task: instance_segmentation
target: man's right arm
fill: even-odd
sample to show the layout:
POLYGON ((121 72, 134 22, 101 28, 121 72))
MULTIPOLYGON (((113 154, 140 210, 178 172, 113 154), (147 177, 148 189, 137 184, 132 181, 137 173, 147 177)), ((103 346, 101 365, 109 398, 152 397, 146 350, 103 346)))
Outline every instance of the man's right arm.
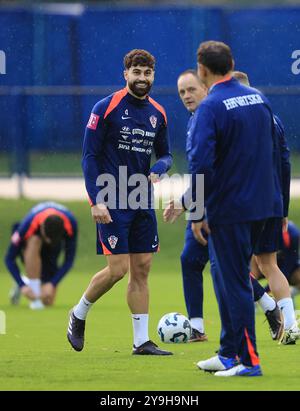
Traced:
POLYGON ((101 100, 94 107, 90 116, 90 118, 86 127, 83 146, 82 163, 82 167, 84 175, 86 189, 88 194, 91 206, 96 205, 97 201, 98 188, 95 184, 100 173, 100 168, 99 159, 102 149, 106 130, 106 126, 104 120, 105 106, 101 100))

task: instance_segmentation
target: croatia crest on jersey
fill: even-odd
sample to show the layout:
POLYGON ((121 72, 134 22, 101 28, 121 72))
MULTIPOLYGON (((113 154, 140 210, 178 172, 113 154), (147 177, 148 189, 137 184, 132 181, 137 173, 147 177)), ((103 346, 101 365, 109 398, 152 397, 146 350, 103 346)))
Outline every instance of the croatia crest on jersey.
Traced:
POLYGON ((151 115, 149 119, 151 124, 153 128, 155 128, 157 124, 157 117, 153 115, 151 115))
POLYGON ((111 248, 114 249, 115 249, 116 245, 118 241, 118 237, 117 237, 113 235, 112 234, 109 238, 108 236, 108 241, 110 245, 111 248))

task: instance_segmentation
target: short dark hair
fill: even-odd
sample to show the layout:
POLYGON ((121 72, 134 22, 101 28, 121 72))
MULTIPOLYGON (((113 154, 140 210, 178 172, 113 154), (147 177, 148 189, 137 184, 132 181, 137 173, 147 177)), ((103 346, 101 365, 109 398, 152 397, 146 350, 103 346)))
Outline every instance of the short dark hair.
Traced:
POLYGON ((142 49, 133 49, 125 55, 124 60, 124 65, 125 69, 128 69, 132 66, 147 66, 153 69, 155 68, 155 57, 147 51, 142 49))
POLYGON ((197 51, 197 60, 199 64, 202 64, 210 70, 214 74, 224 75, 233 69, 234 62, 231 50, 229 46, 222 42, 216 41, 207 41, 202 43, 201 43, 197 51))
POLYGON ((60 217, 56 215, 50 215, 45 219, 44 223, 44 227, 45 235, 51 240, 51 244, 54 245, 58 244, 62 239, 64 235, 65 232, 64 227, 64 223, 61 217, 60 217))

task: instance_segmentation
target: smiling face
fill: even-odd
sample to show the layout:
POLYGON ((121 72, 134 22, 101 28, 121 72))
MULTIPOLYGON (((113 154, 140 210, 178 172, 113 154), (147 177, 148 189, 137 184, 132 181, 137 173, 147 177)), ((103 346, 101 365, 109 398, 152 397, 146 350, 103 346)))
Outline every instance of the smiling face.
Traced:
POLYGON ((189 73, 185 73, 180 76, 177 83, 179 95, 184 105, 189 112, 194 112, 203 99, 207 96, 207 90, 205 86, 201 82, 195 74, 189 73))
POLYGON ((145 98, 149 93, 153 83, 154 79, 154 69, 148 66, 136 65, 138 66, 132 66, 124 71, 124 76, 127 83, 127 87, 132 94, 137 97, 141 99, 145 98))

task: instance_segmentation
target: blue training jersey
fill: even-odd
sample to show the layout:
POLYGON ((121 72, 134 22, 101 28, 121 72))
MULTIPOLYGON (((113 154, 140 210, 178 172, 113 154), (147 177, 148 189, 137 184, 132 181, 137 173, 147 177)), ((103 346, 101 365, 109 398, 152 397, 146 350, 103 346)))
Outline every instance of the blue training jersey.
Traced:
MULTIPOLYGON (((103 198, 97 196, 101 188, 96 185, 97 177, 105 173, 111 175, 115 178, 117 189, 122 178, 126 185, 128 180, 133 174, 141 174, 147 177, 152 172, 160 175, 168 171, 172 163, 172 157, 170 152, 166 113, 162 106, 150 97, 142 100, 134 97, 125 88, 97 102, 94 107, 87 125, 84 138, 82 164, 86 187, 91 205, 102 202, 103 198), (127 166, 127 176, 119 175, 119 166, 127 166), (153 149, 158 161, 150 168, 151 157, 153 149)), ((148 186, 149 192, 151 187, 149 182, 148 186)), ((116 201, 118 202, 118 195, 116 201)))
POLYGON ((27 240, 34 235, 40 235, 40 229, 41 225, 49 215, 57 215, 63 220, 65 233, 64 235, 63 244, 65 251, 65 256, 64 261, 61 267, 59 267, 57 272, 50 281, 56 286, 57 284, 71 268, 75 259, 77 236, 77 223, 74 216, 66 207, 54 202, 44 202, 39 204, 32 208, 29 212, 17 226, 12 235, 11 240, 5 259, 6 266, 18 285, 21 287, 25 285, 21 277, 19 268, 16 262, 17 257, 21 256, 27 240))
MULTIPOLYGON (((265 219, 271 217, 283 217, 283 209, 281 189, 276 186, 275 170, 276 166, 274 156, 275 136, 273 116, 272 111, 266 98, 258 90, 242 85, 232 77, 214 85, 211 89, 209 94, 201 103, 194 114, 190 129, 192 149, 189 154, 189 172, 194 176, 198 174, 204 174, 205 203, 208 221, 215 224, 245 222, 265 219)), ((194 186, 192 198, 196 198, 194 192, 194 186)))

